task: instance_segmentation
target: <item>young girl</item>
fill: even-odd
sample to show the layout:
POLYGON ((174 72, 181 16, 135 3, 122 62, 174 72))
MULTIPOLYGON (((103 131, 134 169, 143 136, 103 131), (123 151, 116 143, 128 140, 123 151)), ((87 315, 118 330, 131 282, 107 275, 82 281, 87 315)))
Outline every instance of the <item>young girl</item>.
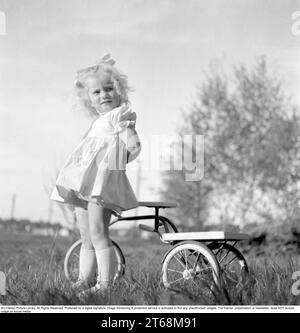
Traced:
POLYGON ((136 158, 140 151, 140 142, 135 129, 136 114, 131 111, 128 102, 128 95, 129 89, 126 76, 122 75, 114 66, 115 61, 106 54, 99 63, 94 66, 78 71, 75 83, 75 90, 81 106, 97 116, 88 132, 73 152, 60 172, 51 196, 52 200, 65 203, 75 207, 75 212, 79 226, 82 243, 79 264, 79 279, 74 286, 77 290, 83 290, 81 294, 94 293, 108 289, 116 273, 116 257, 113 245, 109 237, 108 227, 112 213, 119 217, 123 211, 137 207, 138 203, 125 172, 126 164, 136 158), (98 270, 97 282, 95 286, 90 286, 94 279, 96 266, 98 270))

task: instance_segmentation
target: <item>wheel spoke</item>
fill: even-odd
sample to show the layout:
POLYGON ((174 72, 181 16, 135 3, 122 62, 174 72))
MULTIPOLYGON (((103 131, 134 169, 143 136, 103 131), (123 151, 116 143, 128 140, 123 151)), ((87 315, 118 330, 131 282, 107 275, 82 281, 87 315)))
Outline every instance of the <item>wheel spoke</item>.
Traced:
POLYGON ((193 271, 195 271, 196 265, 198 262, 200 256, 200 252, 199 251, 193 267, 193 269, 192 267, 193 271))
MULTIPOLYGON (((229 249, 227 249, 227 252, 224 256, 219 262, 221 264, 223 260, 227 257, 229 253, 229 249)), ((222 251, 221 252, 222 254, 222 251)))
POLYGON ((210 263, 203 261, 205 260, 202 260, 203 264, 202 265, 206 268, 202 268, 201 271, 210 270, 212 269, 209 264, 210 263))
POLYGON ((227 266, 234 261, 237 257, 237 255, 235 255, 230 261, 225 264, 224 265, 225 268, 227 266))
POLYGON ((234 278, 232 274, 230 274, 230 272, 225 270, 225 271, 222 272, 225 273, 226 277, 231 281, 235 283, 238 283, 238 280, 234 278))
POLYGON ((198 252, 194 250, 188 250, 188 254, 186 259, 187 263, 187 268, 191 267, 190 268, 193 266, 193 261, 195 257, 195 254, 198 252))
POLYGON ((174 281, 170 282, 170 284, 173 284, 179 281, 185 279, 183 278, 184 277, 180 278, 174 281))
POLYGON ((200 273, 201 274, 202 273, 211 272, 212 270, 212 268, 204 268, 200 269, 198 272, 197 270, 197 274, 200 273))
POLYGON ((196 287, 199 287, 197 283, 195 281, 193 277, 192 281, 196 287))
POLYGON ((174 256, 179 263, 184 267, 185 270, 186 268, 181 259, 182 257, 181 255, 181 258, 178 258, 176 253, 174 256))
POLYGON ((180 271, 168 268, 167 270, 170 271, 175 272, 181 274, 183 273, 180 271))
POLYGON ((215 254, 216 256, 220 253, 221 253, 224 247, 224 244, 222 244, 217 250, 215 254))
POLYGON ((187 270, 188 270, 187 256, 187 252, 188 251, 184 250, 185 264, 186 271, 187 270))

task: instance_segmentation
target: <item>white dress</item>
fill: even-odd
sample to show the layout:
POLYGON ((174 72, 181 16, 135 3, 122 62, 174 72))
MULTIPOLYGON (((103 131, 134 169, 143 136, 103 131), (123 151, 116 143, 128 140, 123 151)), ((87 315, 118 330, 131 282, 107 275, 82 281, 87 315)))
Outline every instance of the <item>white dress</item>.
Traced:
POLYGON ((111 209, 115 215, 121 215, 122 211, 128 210, 137 207, 138 203, 126 174, 127 152, 125 143, 120 139, 119 135, 126 127, 128 123, 126 118, 122 117, 122 109, 118 107, 106 113, 95 120, 89 132, 74 150, 61 170, 56 181, 55 187, 51 195, 51 199, 61 203, 87 208, 88 201, 97 202, 100 206, 111 209))

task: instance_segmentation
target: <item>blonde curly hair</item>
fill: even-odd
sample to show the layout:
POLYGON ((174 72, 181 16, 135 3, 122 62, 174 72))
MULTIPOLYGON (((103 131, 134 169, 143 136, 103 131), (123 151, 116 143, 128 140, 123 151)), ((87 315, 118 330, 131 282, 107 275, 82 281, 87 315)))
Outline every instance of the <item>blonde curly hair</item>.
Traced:
POLYGON ((92 77, 104 75, 110 75, 116 90, 121 99, 121 103, 129 103, 128 93, 133 90, 128 84, 127 76, 123 74, 118 70, 114 67, 115 61, 107 53, 96 65, 77 71, 75 80, 74 91, 76 98, 77 103, 77 107, 84 110, 88 112, 91 117, 98 116, 96 109, 92 105, 88 93, 88 87, 87 83, 92 77))

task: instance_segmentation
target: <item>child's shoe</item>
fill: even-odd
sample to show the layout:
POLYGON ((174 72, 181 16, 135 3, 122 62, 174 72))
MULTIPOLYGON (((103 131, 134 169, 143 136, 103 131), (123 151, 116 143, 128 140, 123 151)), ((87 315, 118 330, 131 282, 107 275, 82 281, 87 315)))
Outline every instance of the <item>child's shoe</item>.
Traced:
POLYGON ((79 292, 89 289, 93 285, 92 282, 89 282, 85 280, 81 279, 80 279, 74 283, 71 284, 71 288, 76 292, 78 293, 79 292))
POLYGON ((82 299, 88 297, 92 295, 100 295, 104 296, 109 292, 110 288, 110 287, 109 283, 105 282, 100 282, 98 281, 93 287, 89 288, 78 293, 77 296, 82 299))

